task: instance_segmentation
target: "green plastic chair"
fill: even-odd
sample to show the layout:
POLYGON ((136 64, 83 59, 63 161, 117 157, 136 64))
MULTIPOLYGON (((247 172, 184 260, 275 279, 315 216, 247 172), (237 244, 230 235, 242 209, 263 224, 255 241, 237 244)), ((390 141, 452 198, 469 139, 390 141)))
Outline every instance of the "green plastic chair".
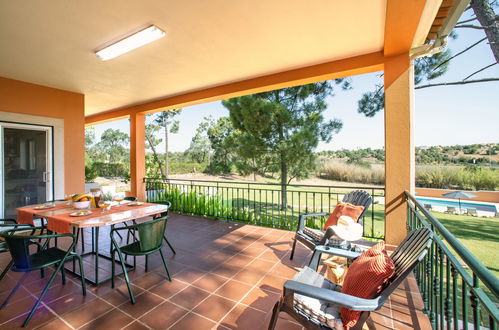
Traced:
MULTIPOLYGON (((161 213, 161 215, 159 216, 163 217, 168 216, 168 212, 170 209, 172 205, 170 201, 164 201, 160 200, 153 203, 160 204, 168 206, 168 208, 166 212, 161 213)), ((176 254, 176 252, 170 242, 167 240, 166 235, 164 235, 164 239, 167 244, 174 254, 176 254)))
MULTIPOLYGON (((162 250, 166 226, 167 216, 164 217, 160 217, 147 222, 111 229, 110 235, 112 246, 111 258, 115 261, 115 255, 117 252, 120 261, 130 297, 131 304, 135 304, 135 299, 132 292, 123 254, 134 256, 146 256, 147 261, 147 256, 157 251, 160 252, 161 258, 169 280, 171 282, 171 277, 169 272, 167 266, 162 250), (114 232, 121 230, 132 230, 138 232, 139 240, 125 246, 120 247, 114 238, 114 232)), ((112 270, 111 285, 114 289, 115 267, 115 263, 113 260, 112 265, 112 270)))
MULTIPOLYGON (((168 211, 171 207, 171 202, 167 201, 156 201, 153 203, 158 204, 160 204, 168 206, 168 207, 167 211, 161 213, 160 216, 160 217, 164 217, 168 216, 168 211)), ((174 254, 176 254, 176 252, 175 250, 169 241, 167 240, 166 235, 164 235, 164 239, 167 244, 174 254)), ((127 244, 129 243, 130 239, 130 237, 133 237, 133 231, 129 231, 127 235, 127 244)), ((133 225, 137 224, 136 220, 133 220, 133 225)), ((146 273, 148 269, 147 264, 147 258, 146 261, 146 273)))
MULTIPOLYGON (((22 227, 24 230, 28 230, 32 228, 32 226, 28 224, 18 224, 16 220, 12 219, 0 219, 0 233, 13 229, 20 228, 22 227)), ((9 252, 9 249, 6 241, 2 238, 0 238, 0 253, 4 253, 9 252)), ((7 266, 2 272, 0 275, 0 281, 4 278, 9 270, 7 266)), ((31 234, 34 234, 34 231, 31 231, 31 234)))
POLYGON ((0 307, 2 310, 8 303, 8 302, 31 272, 35 270, 42 270, 47 267, 55 265, 56 269, 45 286, 42 292, 22 326, 25 327, 29 322, 54 280, 57 274, 61 271, 63 286, 66 282, 64 267, 64 263, 69 259, 78 258, 81 277, 82 292, 85 297, 86 293, 86 286, 84 276, 84 271, 81 256, 73 252, 76 241, 75 235, 71 234, 26 235, 20 235, 15 233, 28 229, 33 230, 40 230, 44 227, 21 227, 1 232, 0 235, 6 242, 12 258, 11 262, 7 265, 7 270, 11 270, 15 272, 24 272, 24 274, 9 294, 0 307), (57 247, 49 247, 50 239, 61 238, 68 237, 73 240, 67 250, 63 250, 57 247), (30 245, 35 245, 39 248, 37 252, 31 254, 30 245))

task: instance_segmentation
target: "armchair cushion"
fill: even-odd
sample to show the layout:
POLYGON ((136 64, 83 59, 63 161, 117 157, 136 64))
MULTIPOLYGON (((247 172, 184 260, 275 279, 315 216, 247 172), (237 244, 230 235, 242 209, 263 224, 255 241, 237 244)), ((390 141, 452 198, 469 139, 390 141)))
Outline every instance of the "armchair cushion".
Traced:
MULTIPOLYGON (((349 270, 345 278, 341 292, 347 294, 362 298, 371 299, 375 298, 382 290, 390 279, 394 274, 395 267, 394 263, 388 255, 386 251, 384 242, 380 242, 367 251, 359 257, 350 265, 349 270)), ((341 318, 346 329, 349 329, 357 323, 361 312, 357 311, 353 311, 345 308, 341 308, 341 318)))
MULTIPOLYGON (((335 329, 344 329, 341 320, 339 306, 327 302, 322 300, 298 294, 295 294, 293 303, 296 310, 305 315, 315 323, 335 329)), ((294 278, 295 281, 330 290, 340 291, 341 287, 340 287, 326 279, 322 276, 308 267, 304 267, 294 278)))
POLYGON ((316 241, 321 242, 324 236, 324 232, 322 230, 309 228, 310 227, 304 227, 303 232, 305 234, 316 241))
POLYGON ((338 202, 335 208, 328 218, 324 226, 324 231, 330 226, 337 225, 338 220, 340 216, 349 216, 357 222, 360 216, 364 210, 364 206, 356 206, 352 204, 348 203, 338 202))

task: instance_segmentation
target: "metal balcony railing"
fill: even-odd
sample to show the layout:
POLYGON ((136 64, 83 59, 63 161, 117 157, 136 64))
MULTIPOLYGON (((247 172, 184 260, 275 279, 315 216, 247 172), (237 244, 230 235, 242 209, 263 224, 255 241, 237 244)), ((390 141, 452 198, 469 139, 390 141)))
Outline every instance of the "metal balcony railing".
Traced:
MULTIPOLYGON (((360 189, 365 190, 373 196, 374 202, 366 213, 364 219, 364 237, 382 239, 384 235, 384 207, 383 203, 377 205, 377 201, 384 200, 384 188, 363 186, 355 187, 308 185, 289 184, 284 186, 280 184, 195 180, 145 178, 147 201, 168 200, 172 202, 172 211, 182 213, 243 222, 276 228, 296 230, 299 215, 303 213, 320 212, 332 212, 337 203, 350 191, 360 189)), ((306 226, 318 228, 323 228, 326 217, 311 218, 306 226)))
MULTIPOLYGON (((427 314, 434 329, 478 329, 482 328, 497 329, 499 314, 497 304, 499 300, 499 280, 457 239, 427 210, 416 199, 413 195, 406 191, 405 195, 408 206, 408 229, 411 230, 425 226, 431 229, 434 234, 434 239, 431 247, 424 261, 419 264, 415 271, 415 275, 423 298, 425 308, 424 312, 427 314)), ((497 250, 489 252, 497 255, 497 250)))

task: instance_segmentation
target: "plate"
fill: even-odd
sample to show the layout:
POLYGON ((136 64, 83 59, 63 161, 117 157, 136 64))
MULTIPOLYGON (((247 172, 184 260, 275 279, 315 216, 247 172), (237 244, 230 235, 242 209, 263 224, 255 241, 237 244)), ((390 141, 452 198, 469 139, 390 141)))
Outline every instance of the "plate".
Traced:
POLYGON ((131 202, 127 204, 130 206, 139 206, 144 204, 144 202, 131 202))
POLYGON ((92 214, 92 212, 87 210, 88 211, 83 211, 75 212, 71 213, 70 216, 75 217, 79 217, 88 215, 92 214))
POLYGON ((55 204, 42 204, 40 205, 39 205, 35 207, 34 208, 34 209, 39 210, 53 208, 55 207, 55 204))

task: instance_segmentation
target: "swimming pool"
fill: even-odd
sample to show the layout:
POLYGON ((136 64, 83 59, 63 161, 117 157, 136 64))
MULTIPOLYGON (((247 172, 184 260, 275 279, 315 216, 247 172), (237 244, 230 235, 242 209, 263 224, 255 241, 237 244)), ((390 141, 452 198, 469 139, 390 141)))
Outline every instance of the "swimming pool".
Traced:
MULTIPOLYGON (((416 198, 422 205, 428 204, 439 207, 454 207, 459 208, 459 201, 450 201, 437 199, 423 198, 416 198)), ((496 208, 494 205, 475 203, 470 202, 461 200, 461 209, 474 209, 482 211, 492 212, 496 213, 496 208)))

